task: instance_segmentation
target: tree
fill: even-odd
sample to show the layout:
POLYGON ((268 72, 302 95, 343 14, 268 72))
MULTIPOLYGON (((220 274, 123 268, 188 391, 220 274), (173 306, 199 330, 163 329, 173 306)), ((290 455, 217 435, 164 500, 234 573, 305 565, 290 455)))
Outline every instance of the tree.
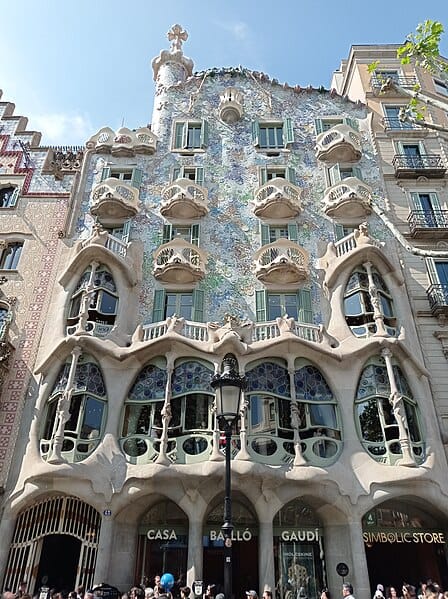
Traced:
MULTIPOLYGON (((438 77, 448 84, 448 62, 440 56, 440 41, 445 29, 440 22, 427 20, 418 25, 415 32, 408 35, 404 44, 397 49, 397 56, 403 65, 413 62, 433 75, 438 77)), ((381 92, 385 92, 390 89, 394 89, 401 94, 410 98, 407 106, 401 109, 399 118, 404 122, 415 124, 426 128, 448 133, 448 128, 428 122, 425 118, 426 106, 432 106, 448 112, 448 102, 434 99, 421 92, 421 87, 417 83, 411 90, 402 87, 390 77, 382 80, 381 92)), ((370 73, 374 73, 379 65, 379 61, 370 64, 368 68, 370 73)))

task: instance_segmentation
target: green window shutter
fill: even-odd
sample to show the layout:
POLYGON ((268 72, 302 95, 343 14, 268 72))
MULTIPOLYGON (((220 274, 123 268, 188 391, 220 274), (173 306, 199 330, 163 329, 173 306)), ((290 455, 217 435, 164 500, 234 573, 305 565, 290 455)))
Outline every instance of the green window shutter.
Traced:
POLYGON ((417 210, 421 210, 422 208, 422 206, 420 200, 420 194, 415 192, 411 192, 410 197, 411 195, 411 201, 412 209, 417 210))
POLYGON ((269 225, 263 224, 261 224, 260 227, 261 239, 261 243, 262 245, 266 245, 270 243, 270 236, 269 225))
POLYGON ((204 168, 202 167, 196 167, 195 180, 196 184, 202 186, 204 185, 204 168))
POLYGON ((358 123, 357 119, 348 118, 344 118, 343 121, 343 123, 351 127, 352 129, 357 130, 358 130, 358 123))
POLYGON ((194 245, 199 246, 199 224, 193 224, 191 227, 191 243, 194 245))
POLYGON ((286 170, 286 179, 291 183, 295 185, 296 185, 296 173, 295 169, 291 168, 292 167, 287 167, 286 170))
POLYGON ((260 181, 261 185, 263 185, 268 182, 267 173, 267 168, 265 167, 260 167, 259 170, 260 181))
POLYGON ((324 123, 322 119, 321 118, 317 118, 314 122, 315 126, 316 135, 318 135, 324 131, 324 123))
POLYGON ((430 284, 434 284, 436 285, 440 284, 439 278, 437 272, 434 259, 432 258, 426 258, 426 265, 428 272, 430 284))
POLYGON ((20 193, 20 188, 18 187, 17 186, 14 190, 14 191, 9 202, 9 207, 15 207, 17 203, 20 193))
POLYGON ((174 147, 176 149, 181 149, 185 147, 186 143, 186 134, 188 130, 186 123, 179 122, 175 124, 174 147))
POLYGON ((152 321, 153 323, 160 322, 164 320, 165 314, 165 290, 160 288, 159 290, 155 290, 154 295, 154 299, 152 321))
POLYGON ((313 313, 312 308, 311 293, 310 289, 300 289, 297 294, 297 300, 299 321, 305 323, 313 324, 313 313))
POLYGON ((253 121, 252 124, 252 141, 255 146, 258 146, 259 144, 260 129, 258 121, 253 121))
POLYGON ((285 147, 290 144, 294 143, 294 136, 292 120, 290 117, 284 119, 283 130, 283 135, 284 145, 285 147))
POLYGON ((123 230, 121 236, 122 240, 127 243, 129 242, 131 229, 132 222, 129 218, 129 220, 126 220, 123 224, 123 230))
POLYGON ((433 210, 440 210, 441 208, 437 193, 432 192, 432 193, 429 194, 432 207, 433 210))
POLYGON ((193 321, 198 322, 204 322, 204 291, 196 288, 193 292, 193 313, 192 317, 193 321))
POLYGON ((172 235, 172 225, 170 224, 166 224, 168 225, 163 225, 162 242, 162 244, 169 243, 167 242, 171 241, 172 235))
POLYGON ((298 241, 298 228, 297 223, 289 223, 288 226, 288 239, 293 242, 297 243, 298 241))
POLYGON ((205 148, 208 144, 208 136, 209 138, 208 129, 208 123, 206 120, 202 120, 201 133, 200 144, 201 148, 205 148))
POLYGON ((110 177, 111 175, 111 168, 109 167, 103 167, 101 175, 101 181, 102 181, 110 177))
POLYGON ((342 239, 345 236, 344 227, 343 225, 335 223, 334 227, 335 233, 335 239, 338 240, 342 239))
POLYGON ((360 168, 353 165, 352 170, 353 177, 357 177, 358 179, 362 180, 362 172, 360 168))
POLYGON ((255 292, 256 304, 256 322, 267 322, 267 294, 266 290, 258 290, 255 292))
POLYGON ((131 185, 136 188, 139 189, 141 185, 143 172, 142 171, 142 170, 138 168, 134 168, 132 174, 131 185))
POLYGON ((182 166, 177 166, 173 168, 172 173, 172 182, 174 182, 176 180, 184 177, 184 167, 182 166))
POLYGON ((340 165, 336 164, 331 167, 328 170, 329 177, 330 181, 330 185, 333 185, 341 181, 341 177, 340 173, 339 166, 340 165))

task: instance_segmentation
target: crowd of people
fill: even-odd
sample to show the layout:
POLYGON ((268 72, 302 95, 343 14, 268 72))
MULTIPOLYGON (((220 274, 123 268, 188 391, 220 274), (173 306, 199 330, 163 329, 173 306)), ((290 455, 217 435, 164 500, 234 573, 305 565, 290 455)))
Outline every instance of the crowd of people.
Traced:
MULTIPOLYGON (((188 586, 182 584, 183 580, 174 581, 170 584, 166 584, 162 577, 155 575, 152 586, 146 585, 134 585, 127 591, 122 593, 117 589, 108 585, 101 585, 92 589, 85 589, 81 586, 72 591, 66 591, 48 588, 43 585, 35 595, 28 593, 26 582, 21 582, 16 593, 8 589, 3 590, 2 599, 193 599, 197 597, 188 586)), ((404 581, 400 589, 392 586, 385 587, 381 584, 377 584, 373 599, 448 599, 448 591, 444 591, 437 582, 429 579, 416 587, 404 581)), ((226 598, 217 585, 209 584, 202 595, 202 599, 233 599, 226 598)), ((355 599, 352 585, 345 581, 342 586, 342 599, 355 599)), ((254 590, 245 591, 245 597, 240 599, 259 599, 258 593, 254 590)), ((332 599, 332 594, 325 587, 320 594, 320 599, 332 599)), ((264 589, 261 599, 273 599, 273 595, 270 590, 264 589)))

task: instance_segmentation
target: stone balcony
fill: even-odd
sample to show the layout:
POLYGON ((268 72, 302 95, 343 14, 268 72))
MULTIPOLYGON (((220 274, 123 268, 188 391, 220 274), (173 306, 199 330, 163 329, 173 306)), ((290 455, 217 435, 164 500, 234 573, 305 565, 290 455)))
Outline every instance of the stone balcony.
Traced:
POLYGON ((122 223, 123 221, 133 217, 139 212, 139 191, 138 189, 115 178, 110 177, 104 180, 93 188, 91 195, 91 206, 90 210, 91 214, 97 217, 102 224, 107 225, 113 225, 122 223))
POLYGON ((258 279, 264 283, 279 284, 293 284, 307 279, 309 274, 308 267, 308 256, 305 250, 295 243, 286 239, 279 239, 273 243, 265 245, 256 252, 255 257, 255 273, 258 279))
POLYGON ((115 132, 108 127, 104 127, 88 140, 86 147, 93 150, 97 153, 109 153, 113 156, 133 156, 137 154, 155 154, 158 138, 149 127, 143 127, 133 130, 123 127, 115 132))
POLYGON ((154 256, 154 269, 153 274, 156 279, 166 283, 186 284, 195 283, 203 278, 205 273, 206 254, 196 246, 180 238, 177 238, 159 247, 154 256))
POLYGON ((254 214, 260 218, 272 218, 281 219, 292 218, 298 215, 301 211, 300 197, 301 195, 301 189, 296 186, 285 179, 280 177, 276 177, 259 187, 255 193, 254 204, 254 214))
POLYGON ((442 316, 446 318, 448 315, 448 285, 444 284, 432 284, 427 290, 427 294, 430 306, 431 312, 434 316, 442 316))
POLYGON ((198 218, 206 215, 209 211, 208 204, 208 193, 206 189, 187 178, 180 178, 165 188, 162 194, 162 200, 160 210, 163 217, 170 218, 176 218, 187 219, 198 218))
POLYGON ((361 137, 356 131, 346 124, 338 124, 328 130, 321 133, 317 136, 316 143, 316 159, 323 161, 336 163, 355 162, 360 160, 362 154, 361 145, 361 137))
POLYGON ((370 187, 365 183, 356 177, 348 177, 326 189, 323 201, 323 205, 326 215, 332 218, 355 218, 364 217, 371 213, 372 192, 370 187))
POLYGON ((238 90, 232 87, 228 87, 220 96, 220 103, 218 109, 220 119, 227 124, 232 124, 238 121, 242 118, 243 114, 242 97, 243 99, 242 93, 238 90))

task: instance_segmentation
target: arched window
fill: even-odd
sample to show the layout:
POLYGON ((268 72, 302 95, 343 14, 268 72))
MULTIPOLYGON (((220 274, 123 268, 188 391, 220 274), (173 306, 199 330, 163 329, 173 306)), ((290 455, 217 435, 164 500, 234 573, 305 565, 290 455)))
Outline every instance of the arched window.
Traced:
MULTIPOLYGON (((204 363, 197 361, 184 361, 177 364, 172 373, 170 406, 171 416, 168 426, 168 441, 167 452, 170 459, 179 463, 206 460, 211 449, 211 438, 213 430, 213 422, 211 408, 214 396, 210 383, 214 370, 204 363)), ((143 369, 130 391, 126 401, 122 431, 122 448, 132 463, 145 463, 155 460, 160 450, 160 438, 162 434, 162 417, 167 379, 165 368, 161 363, 152 363, 143 369)))
MULTIPOLYGON (((401 447, 399 441, 399 428, 395 418, 389 398, 391 391, 386 366, 383 358, 379 357, 372 360, 364 369, 361 375, 356 394, 355 406, 361 442, 368 453, 377 461, 388 464, 393 464, 402 457, 401 447)), ((424 459, 424 445, 419 422, 418 408, 408 384, 401 370, 398 365, 393 365, 393 369, 397 386, 404 404, 408 431, 410 439, 411 449, 417 462, 421 463, 424 459)))
POLYGON ((67 322, 67 326, 68 333, 74 333, 81 319, 87 310, 87 321, 85 325, 85 331, 93 331, 96 336, 104 336, 108 334, 112 328, 115 322, 118 306, 118 295, 116 286, 112 275, 104 265, 101 265, 96 268, 92 279, 92 270, 90 266, 81 277, 71 297, 67 322), (91 289, 88 288, 90 282, 91 289))
POLYGON ((374 305, 377 301, 378 310, 382 314, 385 331, 392 336, 396 334, 396 326, 397 326, 392 297, 384 281, 375 268, 370 267, 371 279, 366 267, 359 265, 352 273, 345 288, 344 299, 344 311, 347 323, 355 336, 360 337, 367 337, 378 332, 374 316, 374 305))
MULTIPOLYGON (((69 417, 64 426, 64 439, 62 449, 62 457, 70 462, 80 462, 94 451, 100 442, 104 427, 107 397, 103 377, 100 369, 91 356, 85 355, 79 359, 77 366, 73 385, 74 389, 70 402, 69 417)), ((44 459, 48 459, 53 444, 57 422, 56 415, 59 401, 66 387, 71 364, 67 362, 61 369, 47 403, 46 411, 40 445, 41 454, 44 459)))
POLYGON ((335 460, 342 449, 341 428, 339 420, 336 400, 322 373, 314 366, 305 362, 300 368, 295 371, 294 378, 296 397, 298 403, 300 423, 299 431, 302 444, 302 452, 305 458, 313 463, 328 463, 335 460))
POLYGON ((167 380, 167 376, 164 361, 160 360, 145 366, 139 374, 130 390, 125 403, 121 437, 122 447, 129 460, 134 463, 144 463, 152 460, 156 455, 158 447, 155 443, 160 437, 162 433, 162 422, 161 411, 163 407, 167 380))

